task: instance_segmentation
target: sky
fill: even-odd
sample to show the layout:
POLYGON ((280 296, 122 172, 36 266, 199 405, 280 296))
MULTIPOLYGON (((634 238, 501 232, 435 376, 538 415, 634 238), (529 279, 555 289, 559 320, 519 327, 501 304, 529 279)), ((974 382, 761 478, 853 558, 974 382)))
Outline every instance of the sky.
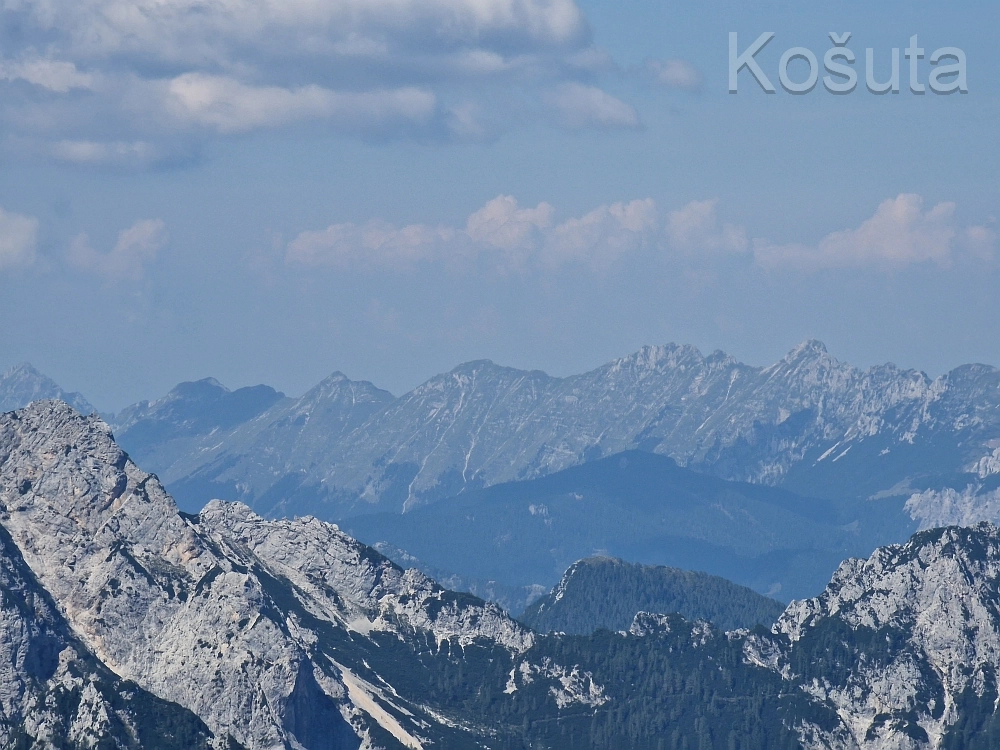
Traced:
MULTIPOLYGON (((0 369, 26 360, 107 412, 164 393, 178 382, 212 376, 233 388, 263 382, 297 396, 335 370, 400 393, 464 361, 479 359, 561 375, 584 371, 649 344, 676 342, 725 351, 750 364, 771 364, 804 339, 821 338, 836 357, 863 367, 890 361, 937 375, 967 361, 1000 365, 1000 199, 997 138, 1000 49, 994 6, 985 2, 687 2, 543 0, 5 0, 0 15, 0 369), (817 58, 817 85, 805 94, 785 91, 778 74, 783 53, 800 46, 817 58), (777 91, 766 93, 746 66, 729 92, 731 31, 741 54, 765 31, 775 35, 753 58, 777 91), (833 32, 853 55, 858 86, 843 95, 826 90, 846 80, 823 69, 833 32), (932 70, 959 62, 957 56, 929 60, 942 47, 963 53, 966 92, 937 93, 928 86, 932 70), (871 48, 875 83, 889 80, 894 47, 899 50, 899 92, 875 95, 866 85, 866 54, 871 48), (914 34, 924 58, 904 55, 914 34)), ((786 64, 791 88, 809 78, 809 62, 799 55, 786 64)), ((958 75, 940 73, 937 88, 959 87, 958 75)))

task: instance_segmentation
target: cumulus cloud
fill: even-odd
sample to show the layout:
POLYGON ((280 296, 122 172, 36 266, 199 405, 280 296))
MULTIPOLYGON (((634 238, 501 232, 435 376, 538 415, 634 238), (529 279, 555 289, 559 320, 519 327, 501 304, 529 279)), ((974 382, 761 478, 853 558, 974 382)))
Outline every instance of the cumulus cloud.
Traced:
POLYGON ((550 265, 559 265, 566 262, 577 261, 599 266, 606 265, 628 251, 635 250, 642 246, 656 225, 656 208, 653 200, 648 198, 624 203, 617 203, 599 207, 578 218, 571 218, 555 227, 547 239, 544 256, 546 262, 550 265))
POLYGON ((640 124, 638 113, 635 108, 599 88, 574 82, 560 84, 546 95, 546 101, 555 113, 558 122, 563 126, 570 129, 596 128, 601 129, 626 128, 637 128, 640 124))
POLYGON ((717 214, 718 198, 702 201, 692 201, 685 206, 668 214, 666 232, 672 248, 690 253, 744 252, 749 244, 743 227, 720 223, 717 214))
POLYGON ((487 203, 468 217, 464 230, 415 224, 400 228, 376 221, 362 226, 351 223, 334 224, 322 230, 301 232, 286 248, 285 261, 292 265, 407 269, 419 263, 446 262, 459 258, 481 258, 505 271, 521 271, 533 267, 552 267, 575 263, 601 267, 652 239, 656 226, 656 207, 651 198, 601 206, 578 217, 571 217, 560 223, 553 223, 554 208, 545 201, 534 207, 521 207, 513 196, 501 195, 487 203))
POLYGON ((689 91, 697 91, 702 87, 703 77, 700 71, 691 64, 683 60, 677 59, 670 59, 665 61, 651 60, 647 62, 647 68, 654 77, 656 81, 664 86, 689 91))
POLYGON ((12 268, 23 268, 31 265, 35 261, 38 229, 39 223, 36 218, 7 211, 0 207, 0 271, 12 268))
POLYGON ((881 203, 874 215, 857 228, 831 233, 814 245, 772 243, 761 239, 749 240, 744 227, 721 220, 718 199, 696 200, 663 214, 651 197, 607 204, 557 222, 555 208, 547 202, 522 207, 512 195, 499 195, 468 216, 464 229, 416 224, 398 228, 384 222, 334 224, 323 230, 303 232, 285 247, 285 261, 291 265, 409 269, 421 264, 475 260, 503 272, 533 272, 576 265, 598 270, 607 268, 624 257, 642 252, 667 264, 692 268, 726 262, 726 258, 745 258, 765 268, 792 268, 810 272, 824 269, 865 267, 898 268, 914 264, 948 265, 962 252, 971 258, 991 261, 995 256, 1000 237, 993 224, 957 229, 954 220, 955 205, 945 202, 925 210, 920 196, 905 194, 881 203))
POLYGON ((521 266, 527 257, 543 241, 542 232, 551 225, 554 208, 546 202, 539 203, 535 208, 520 208, 515 198, 508 195, 502 195, 490 201, 468 217, 465 232, 472 241, 506 251, 512 265, 521 266))
POLYGON ((142 280, 147 266, 153 261, 168 239, 164 222, 158 219, 138 220, 133 226, 121 231, 114 246, 107 252, 100 252, 92 247, 86 235, 79 235, 71 244, 67 259, 71 266, 101 277, 108 282, 137 282, 142 280))
POLYGON ((902 194, 881 203, 874 215, 857 228, 834 232, 826 236, 815 246, 796 244, 777 244, 758 239, 754 241, 753 253, 757 262, 770 267, 789 266, 807 269, 842 268, 869 266, 898 267, 923 263, 946 265, 951 261, 956 231, 953 220, 955 203, 942 202, 924 212, 922 198, 915 194, 902 194))

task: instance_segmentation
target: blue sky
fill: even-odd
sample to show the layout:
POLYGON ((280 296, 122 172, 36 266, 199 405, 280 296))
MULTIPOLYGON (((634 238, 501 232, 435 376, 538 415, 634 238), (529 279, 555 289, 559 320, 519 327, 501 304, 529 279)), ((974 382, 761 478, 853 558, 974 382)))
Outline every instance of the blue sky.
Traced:
MULTIPOLYGON (((208 5, 191 0, 29 0, 0 9, 0 367, 26 359, 106 410, 161 394, 178 381, 213 375, 232 387, 265 382, 296 395, 335 369, 401 393, 434 373, 475 357, 568 375, 651 343, 677 341, 767 364, 807 337, 821 338, 840 358, 862 365, 891 361, 937 374, 968 360, 1000 364, 998 280, 998 55, 994 8, 985 3, 757 3, 575 2, 566 0, 224 0, 208 5), (738 95, 728 94, 728 32, 738 31, 741 50, 766 30, 777 36, 756 58, 777 85, 779 56, 789 47, 806 46, 822 61, 831 31, 848 32, 862 84, 854 93, 765 94, 743 70, 738 95), (863 89, 865 48, 871 47, 883 78, 892 47, 905 48, 914 33, 926 51, 957 46, 967 54, 968 94, 914 96, 908 89, 908 60, 901 60, 901 93, 877 97, 863 89)), ((805 77, 801 60, 789 72, 805 77)))

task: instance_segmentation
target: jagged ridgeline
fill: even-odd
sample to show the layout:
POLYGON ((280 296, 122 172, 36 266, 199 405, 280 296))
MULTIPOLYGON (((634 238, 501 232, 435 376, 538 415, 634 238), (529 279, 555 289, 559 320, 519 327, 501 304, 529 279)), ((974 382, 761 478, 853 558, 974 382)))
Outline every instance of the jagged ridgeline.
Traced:
POLYGON ((705 620, 724 631, 772 625, 785 609, 785 605, 720 577, 668 567, 631 564, 615 558, 595 557, 575 562, 552 592, 529 605, 519 620, 539 632, 562 632, 570 634, 586 635, 602 628, 614 631, 627 630, 638 612, 661 613, 677 613, 692 621, 705 620))
POLYGON ((46 401, 0 417, 0 646, 5 668, 0 670, 3 746, 44 750, 59 748, 186 747, 310 750, 429 748, 672 750, 679 748, 899 750, 996 747, 1000 653, 1000 532, 990 525, 923 532, 904 545, 881 548, 869 559, 845 561, 821 597, 790 605, 773 627, 728 632, 675 615, 638 613, 624 633, 601 630, 590 636, 539 635, 477 597, 447 591, 416 570, 405 571, 331 524, 312 518, 268 521, 240 503, 211 502, 199 515, 182 515, 156 479, 133 464, 98 417, 84 417, 62 402, 46 401))
MULTIPOLYGON (((745 365, 721 352, 704 355, 691 346, 651 346, 582 374, 561 378, 480 361, 463 364, 399 397, 336 372, 298 399, 261 387, 230 392, 213 381, 183 384, 164 397, 127 408, 114 418, 115 433, 133 458, 166 482, 186 510, 197 511, 211 498, 242 500, 264 516, 311 514, 335 522, 366 512, 398 512, 479 488, 545 475, 634 448, 672 457, 679 465, 721 478, 781 487, 805 496, 860 500, 866 514, 860 525, 887 527, 881 542, 905 539, 926 512, 903 506, 913 493, 946 487, 962 493, 1000 475, 1000 370, 969 364, 933 380, 921 372, 884 365, 863 370, 838 361, 818 342, 810 340, 767 368, 745 365)), ((937 523, 964 520, 955 514, 937 523)))

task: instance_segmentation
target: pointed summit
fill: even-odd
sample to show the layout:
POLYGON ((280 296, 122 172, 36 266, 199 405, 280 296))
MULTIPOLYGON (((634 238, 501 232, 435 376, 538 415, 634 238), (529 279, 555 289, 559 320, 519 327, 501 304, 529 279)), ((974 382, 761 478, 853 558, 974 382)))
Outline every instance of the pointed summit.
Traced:
POLYGON ((52 399, 62 400, 83 414, 88 415, 97 411, 80 393, 65 391, 51 379, 33 367, 30 363, 24 362, 12 367, 0 376, 0 413, 22 408, 34 401, 52 399))
POLYGON ((826 346, 823 342, 816 339, 809 339, 804 341, 794 348, 786 355, 785 359, 790 360, 806 356, 820 356, 829 354, 826 346))
POLYGON ((339 371, 335 371, 303 395, 298 401, 295 412, 310 411, 323 404, 321 408, 328 409, 337 404, 354 403, 387 404, 396 398, 389 392, 379 388, 369 381, 354 381, 339 371))

